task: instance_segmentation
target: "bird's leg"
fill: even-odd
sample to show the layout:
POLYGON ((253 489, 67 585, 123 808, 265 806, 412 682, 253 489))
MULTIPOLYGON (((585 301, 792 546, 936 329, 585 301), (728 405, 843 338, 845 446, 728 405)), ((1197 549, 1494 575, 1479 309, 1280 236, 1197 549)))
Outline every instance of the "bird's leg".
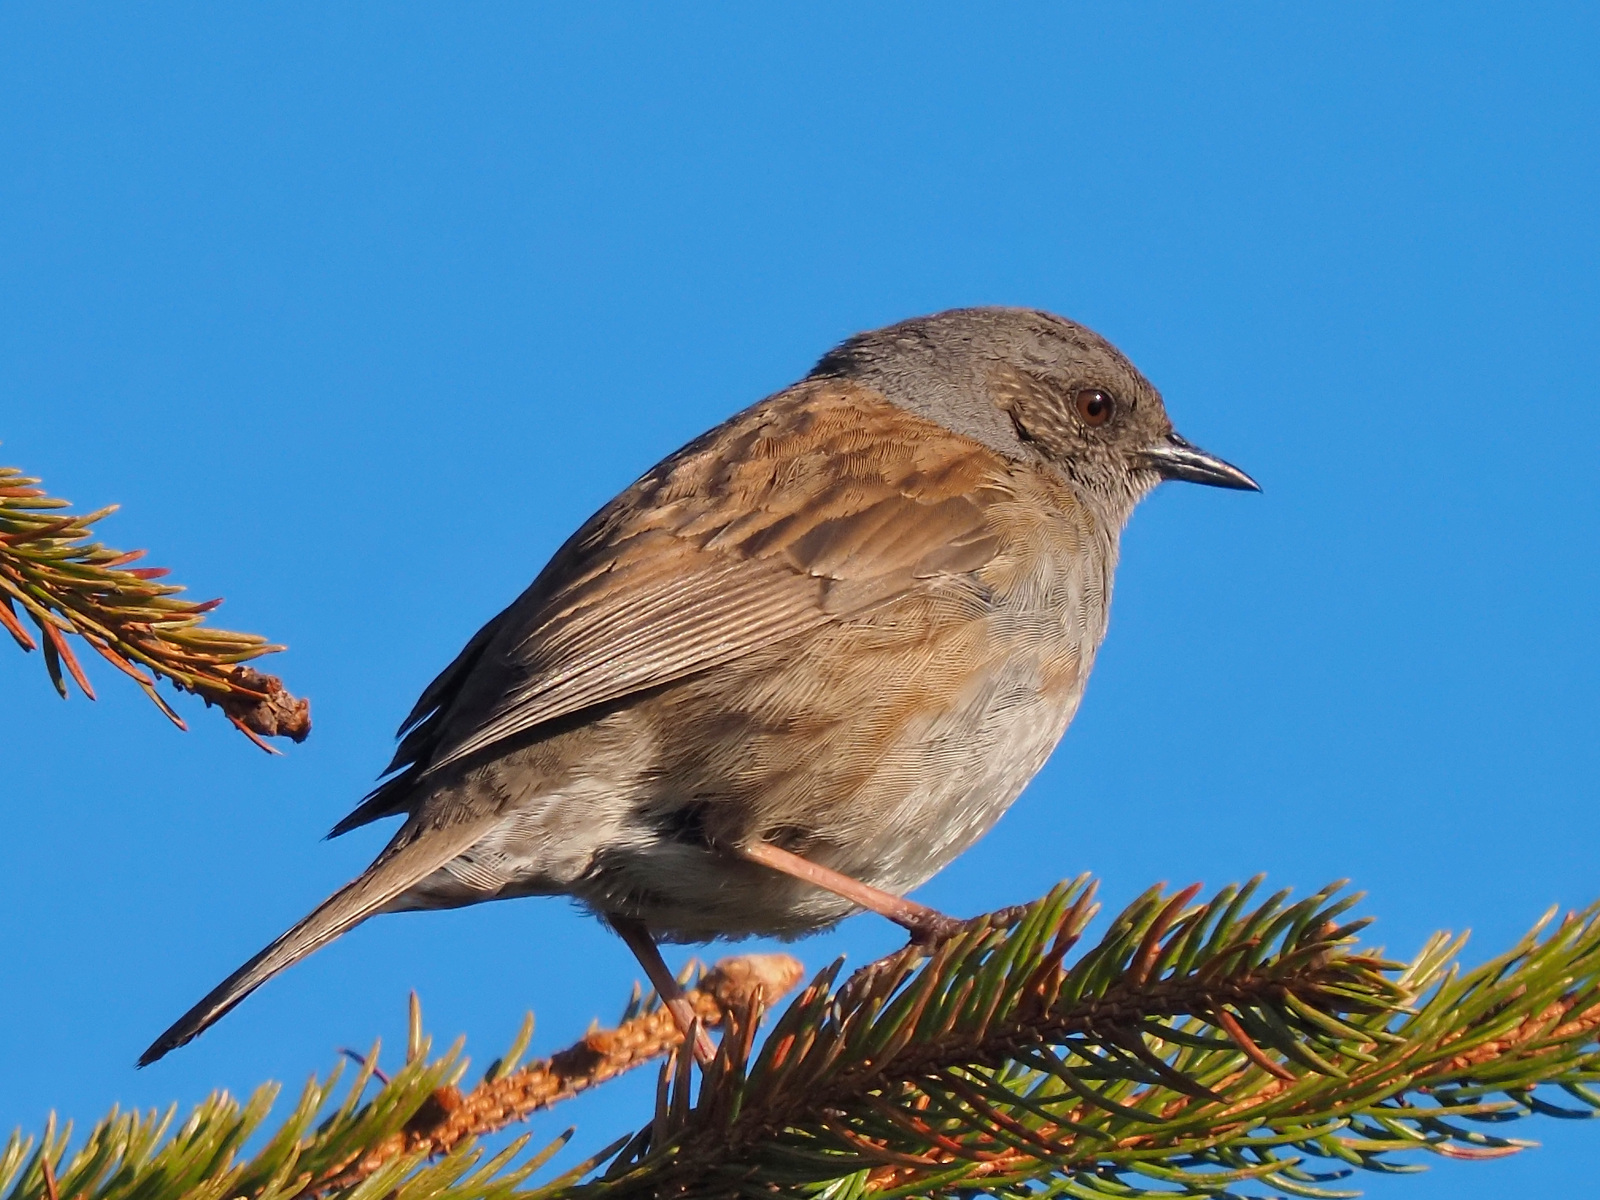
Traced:
POLYGON ((662 1002, 672 1014, 676 1023, 687 1039, 693 1037, 692 1049, 695 1057, 702 1067, 710 1063, 715 1056, 716 1050, 682 988, 665 963, 655 942, 646 925, 636 918, 609 913, 605 919, 635 955, 662 1002))
POLYGON ((961 931, 967 924, 928 907, 871 886, 767 843, 756 843, 736 848, 742 857, 834 893, 907 929, 916 943, 923 944, 936 943, 961 931))

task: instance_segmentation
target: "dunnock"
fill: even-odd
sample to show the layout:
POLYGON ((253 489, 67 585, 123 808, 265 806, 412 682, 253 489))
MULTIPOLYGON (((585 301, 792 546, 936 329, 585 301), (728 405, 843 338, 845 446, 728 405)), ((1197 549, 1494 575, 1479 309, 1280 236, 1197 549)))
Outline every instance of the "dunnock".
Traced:
POLYGON ((1104 338, 1043 311, 980 307, 946 312, 855 336, 825 356, 807 378, 731 418, 658 464, 588 521, 559 551, 525 593, 475 635, 411 710, 385 781, 332 831, 336 835, 384 817, 406 818, 372 866, 223 982, 150 1046, 143 1064, 192 1039, 270 977, 376 913, 451 907, 516 896, 566 894, 601 916, 626 940, 687 1031, 692 1018, 655 942, 812 933, 866 907, 931 940, 957 923, 903 898, 990 829, 1044 762, 1074 715, 1105 629, 1120 531, 1135 504, 1163 478, 1255 490, 1250 477, 1176 435, 1156 389, 1104 338))

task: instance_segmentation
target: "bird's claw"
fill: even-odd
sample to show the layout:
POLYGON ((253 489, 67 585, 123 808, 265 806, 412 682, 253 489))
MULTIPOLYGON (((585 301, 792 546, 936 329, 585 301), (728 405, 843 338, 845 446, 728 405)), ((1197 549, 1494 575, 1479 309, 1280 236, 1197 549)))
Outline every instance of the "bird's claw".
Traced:
POLYGON ((971 918, 959 919, 933 912, 918 920, 916 924, 907 926, 910 935, 909 944, 925 949, 932 949, 953 937, 979 927, 990 928, 1004 928, 1014 924, 1027 913, 1029 905, 1017 905, 997 910, 971 918))
POLYGON ((962 920, 936 913, 930 913, 924 918, 919 919, 915 925, 908 926, 910 944, 926 949, 932 949, 947 940, 965 931, 973 923, 968 920, 962 920))

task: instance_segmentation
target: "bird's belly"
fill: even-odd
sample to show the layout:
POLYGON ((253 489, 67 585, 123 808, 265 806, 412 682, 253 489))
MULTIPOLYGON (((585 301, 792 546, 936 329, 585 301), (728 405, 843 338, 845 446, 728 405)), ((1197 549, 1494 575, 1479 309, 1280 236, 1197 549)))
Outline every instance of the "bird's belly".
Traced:
POLYGON ((696 941, 757 935, 798 936, 831 925, 855 909, 833 894, 743 859, 732 850, 757 841, 769 842, 896 895, 917 887, 990 829, 1046 760, 1075 713, 1103 626, 1102 609, 1083 614, 1075 589, 1040 589, 1027 605, 948 623, 914 655, 904 652, 905 630, 890 622, 845 628, 664 690, 634 706, 602 716, 577 737, 559 775, 507 804, 505 819, 466 853, 411 890, 395 907, 438 907, 520 895, 567 893, 592 910, 639 916, 664 940, 696 941))
POLYGON ((1075 712, 1082 687, 1045 689, 1034 669, 1008 671, 964 704, 926 713, 889 744, 868 745, 876 761, 851 787, 840 787, 839 755, 822 752, 809 769, 775 771, 755 803, 740 805, 737 818, 717 810, 716 803, 698 807, 681 795, 655 797, 641 806, 644 827, 654 823, 649 814, 695 812, 698 826, 675 830, 669 818, 660 837, 632 840, 625 850, 601 852, 592 871, 571 890, 594 909, 626 912, 642 917, 664 940, 695 941, 756 935, 797 937, 827 926, 856 910, 850 903, 824 890, 738 858, 721 847, 736 841, 769 840, 822 865, 886 891, 902 895, 925 881, 989 831, 1047 759, 1075 712))
POLYGON ((906 793, 889 817, 870 833, 842 850, 828 865, 897 895, 920 885, 987 833, 1040 769, 1060 739, 1077 706, 1078 695, 1063 698, 1036 695, 1030 704, 1010 708, 1002 718, 990 713, 990 736, 977 739, 960 755, 939 755, 933 759, 920 787, 906 793))

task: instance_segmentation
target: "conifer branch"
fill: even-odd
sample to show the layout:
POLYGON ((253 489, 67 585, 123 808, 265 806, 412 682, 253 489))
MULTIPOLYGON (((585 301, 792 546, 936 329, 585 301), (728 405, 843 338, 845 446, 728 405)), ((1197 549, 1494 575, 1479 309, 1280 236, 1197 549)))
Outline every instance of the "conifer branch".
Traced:
POLYGON ((259 636, 204 627, 205 616, 222 601, 189 602, 175 598, 184 588, 155 582, 169 574, 165 568, 132 567, 145 551, 120 552, 90 540, 92 525, 116 510, 114 505, 85 515, 59 514, 68 502, 48 496, 34 479, 13 468, 0 467, 0 625, 25 652, 42 648, 46 668, 60 696, 67 697, 69 676, 90 700, 96 696, 67 638, 77 636, 135 683, 180 730, 187 725, 155 688, 159 677, 218 706, 236 727, 264 750, 274 751, 261 739, 280 735, 302 742, 310 730, 309 704, 289 694, 278 679, 242 664, 284 648, 259 636), (23 617, 37 629, 37 637, 23 624, 23 617))
MULTIPOLYGON (((525 1136, 486 1159, 478 1139, 673 1050, 683 1039, 665 1008, 636 990, 620 1024, 613 1030, 592 1030, 570 1048, 518 1068, 532 1035, 531 1015, 508 1053, 490 1066, 481 1083, 464 1095, 458 1086, 468 1066, 459 1043, 438 1059, 430 1059, 415 1002, 406 1063, 386 1080, 378 1066, 380 1046, 365 1055, 341 1102, 333 1103, 344 1066, 339 1063, 325 1079, 309 1081, 288 1118, 252 1157, 241 1157, 243 1146, 261 1129, 279 1093, 278 1084, 263 1085, 242 1105, 225 1093, 214 1094, 174 1130, 176 1112, 110 1113, 68 1160, 71 1127, 58 1128, 53 1114, 37 1144, 18 1130, 0 1149, 0 1194, 13 1200, 117 1200, 134 1194, 149 1200, 304 1200, 331 1195, 411 1200, 554 1200, 621 1148, 626 1138, 539 1188, 523 1191, 521 1185, 571 1139, 571 1129, 530 1157, 525 1136), (362 1101, 374 1080, 385 1080, 370 1100, 362 1101)), ((802 966, 787 955, 767 955, 725 959, 700 979, 688 996, 707 1026, 721 1026, 727 1012, 791 989, 801 979, 802 966)))
MULTIPOLYGON (((568 1049, 516 1070, 516 1065, 531 1038, 533 1025, 531 1013, 509 1052, 490 1067, 483 1080, 465 1095, 452 1084, 437 1088, 400 1131, 381 1142, 358 1161, 308 1185, 301 1194, 307 1197, 356 1185, 395 1158, 446 1155, 467 1140, 494 1133, 512 1123, 673 1051, 684 1039, 669 1010, 656 1003, 641 1003, 636 997, 615 1030, 593 1029, 568 1049)), ((758 955, 722 960, 687 992, 687 999, 706 1028, 721 1027, 726 1013, 747 1008, 758 995, 778 998, 799 983, 804 968, 787 955, 758 955)))
POLYGON ((1357 947, 1362 921, 1344 920, 1353 898, 1329 888, 1295 904, 1283 892, 1257 904, 1254 882, 1195 905, 1195 888, 1173 895, 1153 888, 1116 918, 1095 946, 1078 949, 1096 911, 1090 884, 1081 878, 1031 905, 980 920, 930 954, 908 946, 837 984, 840 963, 819 974, 756 1044, 767 1000, 799 977, 794 960, 732 960, 705 977, 692 995, 702 1019, 723 1029, 717 1057, 698 1080, 664 1011, 635 1001, 616 1030, 593 1031, 566 1052, 517 1068, 532 1025, 474 1089, 463 1092, 460 1045, 432 1060, 415 1010, 405 1066, 366 1099, 377 1072, 375 1050, 340 1103, 332 1102, 338 1073, 309 1084, 286 1121, 252 1157, 241 1151, 266 1118, 277 1089, 262 1088, 244 1105, 216 1095, 176 1128, 173 1114, 111 1114, 68 1160, 69 1131, 49 1125, 38 1145, 18 1134, 0 1153, 0 1194, 11 1200, 379 1200, 621 1200, 633 1197, 817 1196, 837 1200, 974 1195, 1140 1200, 1174 1197, 1347 1196, 1354 1171, 1416 1171, 1415 1151, 1462 1159, 1500 1157, 1532 1144, 1504 1136, 1503 1123, 1532 1115, 1591 1117, 1600 1107, 1600 906, 1538 927, 1505 955, 1468 972, 1455 965, 1463 940, 1439 934, 1407 965, 1357 947), (524 1137, 491 1153, 484 1139, 529 1114, 665 1054, 655 1114, 638 1129, 551 1181, 531 1181, 570 1133, 531 1156, 524 1137))
MULTIPOLYGON (((1332 887, 1291 906, 1283 893, 1249 909, 1253 883, 1197 907, 1152 890, 1118 917, 1103 940, 1069 967, 1062 964, 1093 915, 1092 890, 1080 879, 996 927, 981 923, 925 959, 910 947, 833 988, 834 965, 791 1004, 748 1067, 731 1030, 697 1097, 669 1088, 652 1126, 585 1196, 949 1195, 977 1189, 999 1196, 1133 1197, 1254 1194, 1353 1195, 1326 1186, 1356 1169, 1403 1171, 1394 1154, 1417 1149, 1457 1158, 1498 1157, 1528 1144, 1470 1128, 1536 1112, 1592 1116, 1600 1100, 1586 1085, 1600 1077, 1600 913, 1592 909, 1465 976, 1452 967, 1459 940, 1437 937, 1411 965, 1392 963, 1355 948, 1352 937, 1366 922, 1337 923, 1355 897, 1336 898, 1332 887), (1578 1104, 1555 1105, 1536 1089, 1553 1085, 1578 1104)), ((757 1017, 754 1011, 731 1019, 733 1030, 757 1017)))

